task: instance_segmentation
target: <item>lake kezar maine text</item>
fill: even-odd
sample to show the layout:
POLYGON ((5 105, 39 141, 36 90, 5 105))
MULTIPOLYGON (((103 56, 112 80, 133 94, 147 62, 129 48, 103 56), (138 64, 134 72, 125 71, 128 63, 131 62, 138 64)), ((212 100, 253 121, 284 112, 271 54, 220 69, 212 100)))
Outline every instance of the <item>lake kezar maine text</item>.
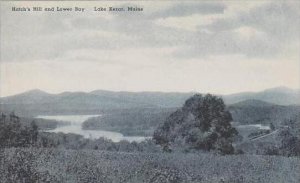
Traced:
POLYGON ((144 9, 145 8, 136 6, 120 7, 107 7, 103 6, 99 7, 93 7, 89 8, 83 7, 76 7, 78 6, 72 7, 62 7, 58 6, 54 7, 16 7, 14 6, 10 8, 12 9, 10 10, 18 12, 35 11, 39 11, 58 12, 73 12, 71 11, 80 12, 90 11, 103 12, 107 12, 105 11, 114 12, 122 12, 126 11, 137 12, 144 11, 144 9))

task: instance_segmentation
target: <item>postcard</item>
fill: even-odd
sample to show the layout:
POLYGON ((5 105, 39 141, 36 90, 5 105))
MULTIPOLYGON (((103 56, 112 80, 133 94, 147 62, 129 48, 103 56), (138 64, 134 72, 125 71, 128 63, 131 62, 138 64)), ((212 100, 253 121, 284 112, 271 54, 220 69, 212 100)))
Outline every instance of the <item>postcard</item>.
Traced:
POLYGON ((135 183, 180 183, 300 183, 300 6, 300 2, 291 0, 283 1, 237 1, 218 0, 212 1, 173 1, 169 0, 127 1, 14 1, 6 0, 0 2, 0 182, 7 183, 100 183, 122 182, 135 183))

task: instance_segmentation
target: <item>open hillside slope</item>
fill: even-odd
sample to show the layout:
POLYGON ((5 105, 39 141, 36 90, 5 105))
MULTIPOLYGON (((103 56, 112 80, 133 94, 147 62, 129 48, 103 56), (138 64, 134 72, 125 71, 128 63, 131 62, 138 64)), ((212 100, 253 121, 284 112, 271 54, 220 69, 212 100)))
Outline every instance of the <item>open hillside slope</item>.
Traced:
POLYGON ((1 163, 0 170, 0 176, 1 182, 18 182, 22 181, 33 182, 39 181, 40 182, 90 183, 101 182, 118 182, 139 183, 143 182, 172 183, 179 182, 194 183, 228 183, 239 182, 248 183, 253 182, 268 183, 272 182, 281 183, 296 183, 300 182, 300 158, 295 158, 268 156, 246 155, 221 156, 210 154, 197 154, 157 153, 153 154, 145 153, 116 153, 92 150, 79 150, 79 151, 60 149, 19 149, 11 148, 0 151, 0 159, 1 163), (21 174, 14 174, 15 170, 21 174))

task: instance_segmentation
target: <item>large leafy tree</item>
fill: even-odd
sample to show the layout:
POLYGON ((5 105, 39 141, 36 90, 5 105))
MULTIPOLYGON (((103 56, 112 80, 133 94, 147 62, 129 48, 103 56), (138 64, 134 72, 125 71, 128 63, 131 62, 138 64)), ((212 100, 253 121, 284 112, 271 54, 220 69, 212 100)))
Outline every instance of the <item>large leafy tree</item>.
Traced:
POLYGON ((230 123, 232 120, 231 114, 227 110, 222 98, 208 94, 204 96, 200 94, 197 94, 187 100, 182 108, 170 115, 164 123, 154 132, 154 140, 166 149, 170 149, 167 147, 180 147, 186 149, 192 149, 208 151, 215 150, 224 154, 230 154, 234 152, 234 149, 232 145, 232 138, 237 135, 236 129, 232 127, 230 123))
POLYGON ((32 122, 30 127, 22 125, 19 119, 20 118, 13 113, 9 114, 9 118, 4 114, 2 112, 0 119, 0 148, 13 147, 26 147, 35 145, 37 141, 38 135, 38 127, 34 121, 32 122))

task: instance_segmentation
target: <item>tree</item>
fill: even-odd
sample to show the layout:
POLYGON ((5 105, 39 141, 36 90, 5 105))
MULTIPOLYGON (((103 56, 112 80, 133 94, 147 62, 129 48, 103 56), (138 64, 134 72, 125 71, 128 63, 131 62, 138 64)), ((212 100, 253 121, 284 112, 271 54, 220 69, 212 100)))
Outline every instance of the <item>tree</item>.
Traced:
POLYGON ((269 126, 272 132, 273 131, 275 130, 275 127, 273 123, 271 122, 269 126))
POLYGON ((280 155, 287 156, 300 156, 300 141, 297 137, 293 132, 293 130, 289 127, 282 127, 284 128, 280 129, 277 135, 276 139, 278 150, 280 155))
POLYGON ((154 141, 164 147, 169 144, 174 147, 202 150, 206 151, 215 150, 224 154, 230 154, 234 152, 234 149, 232 145, 233 138, 238 134, 236 129, 231 126, 232 116, 227 110, 222 98, 208 94, 204 96, 197 94, 187 100, 182 108, 171 114, 167 119, 154 133, 154 141))
POLYGON ((32 145, 37 141, 38 135, 38 128, 34 121, 31 123, 31 127, 25 126, 20 122, 20 118, 17 116, 12 112, 10 115, 10 120, 2 120, 0 123, 0 148, 7 147, 27 147, 32 145))
POLYGON ((35 121, 34 120, 31 122, 30 135, 31 139, 31 143, 32 145, 36 143, 37 142, 38 134, 38 127, 35 121))

